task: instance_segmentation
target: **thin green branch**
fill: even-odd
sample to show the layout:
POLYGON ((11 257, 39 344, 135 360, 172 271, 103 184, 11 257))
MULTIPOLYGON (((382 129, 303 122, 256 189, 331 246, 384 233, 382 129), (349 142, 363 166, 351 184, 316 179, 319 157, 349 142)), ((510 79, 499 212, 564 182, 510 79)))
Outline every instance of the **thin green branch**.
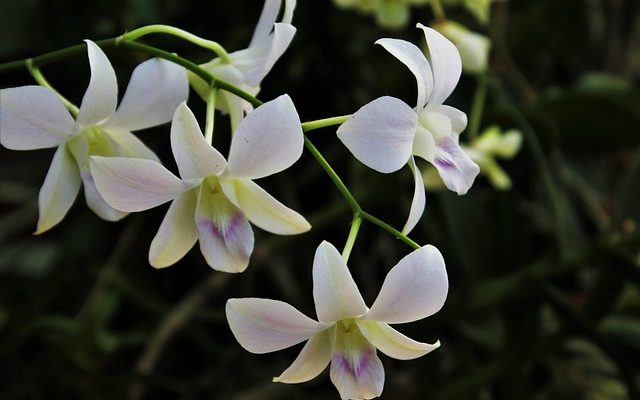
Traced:
POLYGON ((147 35, 160 33, 175 36, 199 46, 210 50, 217 54, 223 63, 230 63, 231 61, 230 57, 226 50, 217 42, 201 38, 191 33, 175 27, 166 25, 156 24, 142 27, 129 32, 123 35, 123 39, 134 41, 142 37, 147 35))
POLYGON ((442 20, 446 19, 445 13, 442 5, 440 0, 432 0, 430 1, 431 7, 437 20, 442 20))
POLYGON ((347 120, 353 116, 351 115, 346 115, 342 116, 339 116, 322 119, 310 121, 308 122, 302 123, 303 132, 307 132, 330 126, 339 125, 343 123, 347 120))
POLYGON ((338 175, 335 172, 331 166, 313 144, 305 135, 304 140, 305 146, 329 176, 332 181, 349 205, 355 214, 361 213, 362 208, 338 175))
POLYGON ((364 211, 360 211, 360 215, 363 219, 368 221, 376 225, 385 230, 406 244, 414 249, 418 249, 422 247, 400 231, 376 217, 364 211))
POLYGON ((54 88, 51 85, 46 79, 38 67, 28 66, 28 70, 34 79, 38 84, 51 90, 55 92, 68 110, 75 118, 79 112, 79 108, 72 103, 61 94, 54 88))
POLYGON ((342 254, 343 259, 347 262, 358 234, 361 225, 362 219, 359 214, 354 214, 350 230, 349 235, 345 244, 342 254))

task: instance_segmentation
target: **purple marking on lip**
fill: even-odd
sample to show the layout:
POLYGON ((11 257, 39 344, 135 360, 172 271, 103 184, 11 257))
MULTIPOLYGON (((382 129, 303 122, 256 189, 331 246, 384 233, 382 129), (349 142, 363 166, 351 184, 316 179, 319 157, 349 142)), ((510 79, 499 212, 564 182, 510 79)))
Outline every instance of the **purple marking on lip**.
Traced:
POLYGON ((208 232, 227 245, 230 240, 235 234, 239 228, 241 224, 243 215, 239 212, 235 212, 229 220, 226 226, 226 229, 222 229, 218 226, 210 219, 199 219, 197 223, 200 228, 205 231, 208 232))
POLYGON ((332 362, 336 363, 341 370, 346 372, 353 376, 357 379, 369 366, 373 358, 374 352, 370 349, 365 349, 360 355, 357 359, 353 365, 352 362, 345 354, 341 352, 336 354, 332 357, 332 362))
POLYGON ((439 158, 435 158, 435 160, 434 161, 436 165, 442 168, 447 168, 447 169, 451 168, 455 168, 455 165, 450 161, 445 159, 439 158))

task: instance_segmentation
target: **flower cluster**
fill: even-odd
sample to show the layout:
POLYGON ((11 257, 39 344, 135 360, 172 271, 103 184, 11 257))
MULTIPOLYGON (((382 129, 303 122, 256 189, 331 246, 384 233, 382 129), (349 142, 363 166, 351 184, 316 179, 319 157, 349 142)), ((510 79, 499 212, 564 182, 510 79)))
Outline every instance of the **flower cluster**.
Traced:
MULTIPOLYGON (((293 40, 296 29, 291 23, 296 0, 267 0, 248 48, 223 55, 199 66, 183 62, 174 54, 143 62, 136 69, 118 107, 116 73, 99 45, 86 40, 91 79, 76 116, 52 87, 28 86, 0 90, 0 143, 11 150, 57 148, 39 195, 38 234, 58 225, 72 205, 82 185, 88 206, 100 217, 111 221, 170 202, 167 212, 149 248, 149 263, 158 269, 176 264, 197 242, 207 264, 217 271, 239 273, 248 268, 255 241, 251 224, 278 235, 295 235, 312 228, 303 216, 278 201, 253 181, 288 169, 300 158, 306 143, 301 122, 293 100, 285 94, 263 104, 255 98, 262 81, 293 40), (169 138, 178 173, 171 172, 147 146, 130 132, 162 125, 171 121, 169 138), (233 135, 226 159, 212 144, 215 109, 229 115, 233 135), (208 103, 205 133, 187 103, 189 85, 208 103), (217 81, 222 81, 233 90, 218 90, 217 81), (193 65, 188 72, 180 65, 193 65)), ((415 181, 413 201, 402 233, 375 218, 375 223, 412 245, 415 249, 390 270, 372 307, 367 308, 346 263, 363 215, 360 206, 354 208, 354 223, 342 256, 328 241, 319 244, 313 262, 313 293, 318 321, 310 319, 285 302, 257 298, 229 299, 225 310, 231 330, 242 347, 253 353, 272 352, 307 341, 295 362, 273 381, 288 383, 306 382, 321 373, 330 362, 330 377, 343 399, 368 399, 381 395, 385 374, 377 350, 393 358, 405 360, 423 356, 441 345, 415 342, 389 326, 424 319, 440 310, 447 296, 448 282, 444 259, 435 246, 418 246, 406 236, 418 223, 424 211, 426 199, 423 177, 415 157, 425 160, 435 168, 447 188, 461 195, 467 193, 481 169, 495 176, 497 166, 491 157, 513 155, 520 143, 509 134, 504 138, 491 131, 470 145, 461 145, 458 138, 467 125, 466 113, 444 104, 458 83, 464 63, 455 45, 435 29, 418 24, 426 40, 426 55, 418 46, 400 39, 383 38, 376 42, 404 64, 417 80, 417 100, 414 108, 397 98, 386 96, 371 101, 348 118, 341 119, 336 136, 360 162, 381 173, 391 173, 408 164, 415 181)), ((339 183, 336 173, 323 160, 325 170, 339 183)), ((323 158, 313 147, 315 158, 323 158)))

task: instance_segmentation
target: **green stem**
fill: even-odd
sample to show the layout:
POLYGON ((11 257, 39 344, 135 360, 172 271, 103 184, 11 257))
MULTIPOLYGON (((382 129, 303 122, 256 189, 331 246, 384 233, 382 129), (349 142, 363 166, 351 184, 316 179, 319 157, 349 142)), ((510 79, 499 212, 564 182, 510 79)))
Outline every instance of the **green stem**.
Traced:
POLYGON ((217 92, 217 88, 215 86, 211 86, 209 92, 207 100, 206 118, 205 129, 205 139, 209 144, 213 144, 212 143, 214 128, 215 108, 217 92))
POLYGON ((309 139, 305 135, 304 140, 305 146, 325 171, 328 175, 347 202, 355 214, 361 213, 362 209, 358 202, 330 165, 309 139))
POLYGON ((144 36, 157 33, 166 34, 178 37, 182 39, 190 42, 196 45, 210 50, 216 53, 220 58, 223 63, 230 63, 231 61, 230 57, 226 50, 219 44, 217 42, 201 38, 191 33, 175 27, 164 25, 156 24, 142 27, 126 33, 122 36, 124 39, 134 41, 144 36))
POLYGON ((478 78, 470 113, 469 126, 469 139, 472 140, 478 137, 486 99, 487 87, 487 78, 486 74, 481 74, 478 78))
POLYGON ((342 254, 343 259, 347 262, 358 234, 362 219, 359 214, 354 214, 350 230, 349 235, 345 244, 342 254))
POLYGON ((360 215, 363 219, 368 221, 376 225, 385 230, 406 244, 414 249, 419 249, 421 246, 404 234, 383 221, 372 215, 364 211, 360 211, 360 215))
POLYGON ((343 123, 347 120, 353 116, 351 115, 346 115, 342 116, 339 116, 310 121, 308 122, 302 123, 303 132, 307 132, 318 129, 330 126, 339 125, 343 123))
POLYGON ((55 92, 59 97, 65 106, 74 117, 78 117, 77 116, 79 112, 79 108, 72 103, 62 95, 54 88, 50 84, 46 79, 38 67, 28 66, 27 68, 34 79, 38 84, 51 90, 55 92))
POLYGON ((446 19, 445 13, 442 5, 440 1, 441 0, 431 0, 430 4, 435 16, 437 20, 442 20, 446 19))

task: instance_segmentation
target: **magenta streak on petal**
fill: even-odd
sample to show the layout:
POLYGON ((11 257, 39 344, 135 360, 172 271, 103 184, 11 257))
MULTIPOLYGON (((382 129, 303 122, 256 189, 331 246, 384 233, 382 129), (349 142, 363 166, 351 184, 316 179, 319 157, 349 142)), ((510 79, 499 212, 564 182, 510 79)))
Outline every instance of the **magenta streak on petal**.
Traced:
POLYGON ((455 168, 455 166, 451 161, 437 157, 434 161, 436 165, 442 168, 455 168))
POLYGON ((351 360, 345 353, 341 352, 335 353, 332 358, 332 362, 337 364, 339 368, 343 371, 348 373, 356 378, 356 379, 360 377, 361 373, 367 369, 371 362, 374 354, 372 349, 366 349, 361 353, 360 353, 356 360, 351 360))
POLYGON ((197 223, 199 227, 203 230, 207 231, 224 243, 228 244, 230 240, 234 235, 240 226, 241 224, 243 215, 239 212, 235 212, 229 220, 227 226, 226 224, 226 229, 222 229, 218 226, 210 219, 199 219, 197 223))
MULTIPOLYGON (((455 143, 449 138, 444 138, 438 143, 438 147, 448 154, 453 157, 456 147, 455 143)), ((442 168, 446 168, 448 169, 453 168, 457 169, 457 167, 452 161, 436 156, 434 161, 436 165, 442 168)))

